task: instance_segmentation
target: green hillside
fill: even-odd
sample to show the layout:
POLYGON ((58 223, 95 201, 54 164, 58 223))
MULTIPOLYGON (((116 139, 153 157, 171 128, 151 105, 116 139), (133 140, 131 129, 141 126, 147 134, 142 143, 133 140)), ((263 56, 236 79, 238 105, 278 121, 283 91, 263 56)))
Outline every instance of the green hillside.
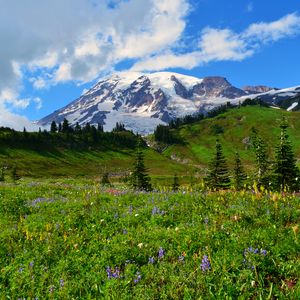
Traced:
MULTIPOLYGON (((297 158, 300 158, 300 112, 289 112, 282 110, 257 106, 248 106, 237 108, 233 108, 215 117, 206 119, 190 124, 181 126, 177 129, 172 129, 172 133, 183 142, 167 146, 162 144, 163 151, 157 151, 145 146, 144 152, 146 165, 149 169, 151 176, 161 181, 170 180, 175 173, 181 176, 186 176, 186 181, 197 172, 204 174, 208 163, 214 153, 215 141, 219 137, 229 164, 237 150, 240 154, 243 162, 247 169, 252 169, 254 165, 254 155, 249 145, 249 139, 252 127, 256 128, 269 147, 271 157, 273 148, 277 144, 279 133, 279 123, 283 116, 286 116, 290 126, 288 130, 297 158)), ((3 130, 0 134, 0 166, 11 166, 16 165, 21 176, 34 177, 86 177, 91 178, 100 177, 106 170, 113 176, 119 177, 129 172, 134 160, 136 137, 130 133, 101 133, 98 141, 94 142, 89 138, 79 138, 75 135, 71 137, 65 134, 59 134, 55 137, 50 133, 14 133, 8 141, 7 136, 12 134, 3 130)))
POLYGON ((181 144, 175 144, 168 147, 163 153, 166 157, 170 157, 179 162, 190 165, 195 165, 201 168, 205 168, 210 160, 214 151, 216 139, 219 138, 223 146, 224 152, 229 161, 233 159, 235 152, 239 152, 246 167, 251 168, 254 162, 254 155, 249 146, 249 139, 252 127, 255 127, 270 149, 270 155, 278 141, 279 131, 279 124, 283 115, 287 118, 289 125, 288 132, 297 157, 300 158, 300 113, 296 112, 289 112, 271 108, 256 106, 246 106, 232 109, 213 118, 208 118, 192 124, 184 125, 177 129, 172 130, 174 136, 179 137, 184 142, 181 144))

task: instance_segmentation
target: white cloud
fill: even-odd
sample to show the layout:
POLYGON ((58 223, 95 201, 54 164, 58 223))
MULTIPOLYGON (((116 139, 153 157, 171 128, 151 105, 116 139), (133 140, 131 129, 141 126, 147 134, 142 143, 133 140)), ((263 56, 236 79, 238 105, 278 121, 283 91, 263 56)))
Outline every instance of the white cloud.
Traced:
POLYGON ((134 64, 131 70, 144 71, 154 71, 178 67, 189 69, 214 61, 241 61, 251 56, 264 45, 281 39, 290 37, 300 33, 300 16, 295 13, 284 16, 276 21, 268 23, 257 23, 250 25, 247 29, 240 33, 236 33, 229 29, 206 28, 201 31, 198 48, 193 51, 183 54, 178 54, 170 52, 153 55, 141 60, 134 64))
POLYGON ((254 41, 265 43, 273 42, 283 38, 288 37, 299 34, 300 30, 300 16, 294 12, 293 14, 289 14, 278 20, 273 22, 267 23, 263 22, 250 25, 248 29, 242 34, 242 38, 246 40, 247 39, 254 39, 254 41))

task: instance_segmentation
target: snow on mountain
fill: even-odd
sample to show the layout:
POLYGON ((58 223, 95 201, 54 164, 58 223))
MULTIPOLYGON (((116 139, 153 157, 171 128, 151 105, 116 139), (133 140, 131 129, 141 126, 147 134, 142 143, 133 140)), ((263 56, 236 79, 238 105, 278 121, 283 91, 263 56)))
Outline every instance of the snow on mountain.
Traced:
POLYGON ((43 126, 49 125, 53 121, 62 122, 65 117, 73 126, 78 122, 81 126, 87 123, 94 124, 102 124, 105 130, 110 130, 115 127, 116 122, 123 123, 126 128, 142 134, 147 134, 153 132, 156 126, 160 124, 165 124, 174 118, 181 117, 190 114, 201 112, 206 112, 229 101, 233 104, 242 101, 247 98, 263 97, 268 102, 277 105, 276 100, 290 97, 300 93, 299 88, 294 88, 282 90, 273 90, 257 94, 258 90, 263 91, 268 90, 264 87, 252 88, 253 94, 249 94, 249 90, 244 90, 234 87, 224 77, 206 77, 202 79, 171 72, 159 72, 150 74, 146 74, 135 72, 121 72, 101 79, 97 84, 78 98, 63 108, 58 110, 42 119, 38 123, 43 126))

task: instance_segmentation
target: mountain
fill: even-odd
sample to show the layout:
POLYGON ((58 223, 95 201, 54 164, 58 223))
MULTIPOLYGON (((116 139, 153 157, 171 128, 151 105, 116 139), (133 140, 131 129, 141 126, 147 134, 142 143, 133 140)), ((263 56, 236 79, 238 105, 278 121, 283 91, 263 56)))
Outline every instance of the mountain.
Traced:
MULTIPOLYGON (((149 74, 145 74, 133 72, 121 72, 102 79, 93 87, 73 102, 40 120, 38 124, 42 126, 47 126, 53 121, 62 122, 65 117, 73 126, 78 122, 81 126, 87 123, 103 125, 105 130, 110 130, 115 127, 116 122, 123 123, 126 128, 142 134, 147 134, 152 132, 158 124, 165 124, 175 118, 200 112, 204 113, 229 101, 233 104, 241 102, 248 98, 262 97, 264 101, 275 105, 282 106, 281 100, 292 97, 284 95, 291 95, 292 91, 280 93, 281 91, 262 86, 240 89, 233 86, 223 77, 216 76, 212 77, 198 78, 170 72, 160 72, 149 74)), ((294 90, 293 96, 298 95, 298 91, 294 90)))

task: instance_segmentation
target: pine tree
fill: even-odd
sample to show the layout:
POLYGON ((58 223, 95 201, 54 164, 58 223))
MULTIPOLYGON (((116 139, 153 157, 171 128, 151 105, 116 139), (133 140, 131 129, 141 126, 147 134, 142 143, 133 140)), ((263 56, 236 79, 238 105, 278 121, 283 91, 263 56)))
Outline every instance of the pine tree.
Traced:
POLYGON ((58 129, 57 125, 55 121, 52 121, 50 129, 51 134, 52 133, 56 133, 58 130, 58 129))
POLYGON ((265 143, 263 140, 258 134, 257 130, 254 128, 252 128, 252 134, 251 139, 253 148, 255 153, 257 170, 256 172, 256 176, 258 184, 262 184, 266 185, 268 180, 268 168, 269 164, 268 157, 267 148, 265 143))
POLYGON ((180 187, 179 182, 177 175, 175 174, 173 179, 172 190, 172 191, 177 192, 179 189, 179 185, 180 187))
POLYGON ((218 139, 216 142, 215 151, 216 149, 215 155, 210 164, 209 169, 209 173, 206 179, 206 181, 209 187, 213 189, 228 189, 230 186, 230 180, 227 166, 225 157, 224 157, 221 144, 220 143, 218 139))
POLYGON ((247 177, 245 174, 241 161, 240 157, 237 151, 235 155, 234 173, 234 185, 236 190, 240 190, 243 188, 243 184, 245 181, 247 177))
POLYGON ((21 178, 17 171, 17 167, 15 166, 13 166, 11 172, 11 177, 14 182, 18 181, 21 178))
POLYGON ((141 149, 141 138, 139 138, 138 141, 137 148, 135 156, 135 160, 134 167, 133 171, 130 177, 130 182, 133 189, 138 190, 152 191, 151 181, 149 175, 147 174, 147 170, 144 163, 144 155, 142 150, 141 149))
POLYGON ((109 174, 108 172, 104 172, 104 173, 101 180, 101 185, 105 186, 106 185, 111 186, 111 184, 109 180, 109 174))
POLYGON ((0 171, 0 182, 4 182, 5 181, 5 177, 4 168, 3 166, 0 171))
POLYGON ((275 184, 276 189, 283 191, 285 190, 294 191, 298 191, 300 186, 299 183, 299 177, 300 175, 298 167, 296 165, 296 161, 289 138, 287 131, 288 125, 285 118, 283 118, 280 127, 281 131, 280 138, 280 142, 276 148, 274 168, 275 184))
POLYGON ((69 121, 66 119, 63 120, 62 128, 62 132, 66 133, 69 132, 70 128, 69 121))

